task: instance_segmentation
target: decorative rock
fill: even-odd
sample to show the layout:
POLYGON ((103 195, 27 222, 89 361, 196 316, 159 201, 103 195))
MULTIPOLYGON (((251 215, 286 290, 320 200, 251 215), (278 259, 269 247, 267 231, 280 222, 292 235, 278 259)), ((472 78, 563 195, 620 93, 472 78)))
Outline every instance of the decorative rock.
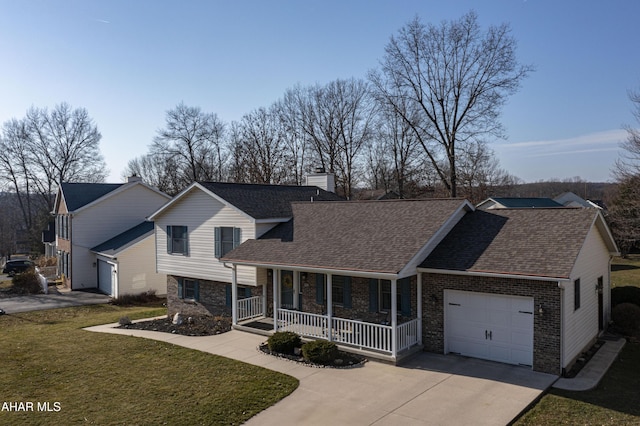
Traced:
POLYGON ((175 325, 180 325, 183 323, 183 319, 182 315, 179 312, 174 315, 172 322, 175 325))
POLYGON ((131 320, 128 317, 124 316, 126 317, 121 317, 119 320, 119 324, 122 326, 128 325, 132 324, 131 320))
POLYGON ((302 349, 298 347, 294 348, 294 355, 298 355, 297 356, 301 355, 302 349))

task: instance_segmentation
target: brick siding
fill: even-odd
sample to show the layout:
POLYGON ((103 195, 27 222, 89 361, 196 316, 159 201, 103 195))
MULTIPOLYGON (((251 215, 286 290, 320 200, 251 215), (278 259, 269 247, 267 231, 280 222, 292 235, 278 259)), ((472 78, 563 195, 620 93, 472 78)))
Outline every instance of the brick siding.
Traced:
POLYGON ((534 315, 533 370, 557 375, 561 374, 560 345, 561 315, 561 291, 555 281, 535 281, 531 280, 439 274, 423 274, 423 342, 426 352, 444 353, 444 289, 518 296, 533 297, 535 310, 534 315), (541 303, 544 308, 544 314, 538 314, 537 308, 541 303))

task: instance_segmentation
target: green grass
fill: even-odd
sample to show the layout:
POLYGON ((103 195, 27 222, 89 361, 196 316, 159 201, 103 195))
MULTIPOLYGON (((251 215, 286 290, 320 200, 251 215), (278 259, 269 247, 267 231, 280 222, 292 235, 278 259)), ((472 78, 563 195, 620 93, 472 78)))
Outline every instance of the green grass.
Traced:
POLYGON ((612 272, 611 275, 612 287, 622 287, 627 286, 640 287, 640 255, 634 254, 636 255, 630 255, 625 259, 618 257, 613 260, 611 268, 612 272))
POLYGON ((133 319, 162 315, 166 310, 141 306, 135 307, 122 307, 110 305, 96 305, 0 316, 0 402, 34 402, 35 412, 0 412, 0 424, 62 424, 191 424, 224 425, 240 424, 289 394, 297 387, 299 381, 286 375, 229 359, 152 340, 84 331, 83 327, 118 321, 123 315, 133 319), (60 402, 59 412, 37 412, 37 402, 60 402))
POLYGON ((521 426, 528 425, 636 425, 640 424, 640 406, 638 398, 638 392, 640 388, 640 343, 627 343, 619 357, 614 363, 601 382, 594 390, 583 392, 570 392, 552 388, 549 393, 542 398, 539 403, 514 424, 521 426))
MULTIPOLYGON (((586 392, 569 392, 552 388, 537 404, 514 424, 518 425, 640 425, 640 400, 638 396, 640 388, 640 343, 628 342, 618 358, 596 388, 586 392)), ((640 255, 633 255, 626 259, 616 258, 612 263, 612 286, 617 293, 622 290, 632 290, 636 292, 637 288, 623 289, 619 287, 640 287, 640 255)))

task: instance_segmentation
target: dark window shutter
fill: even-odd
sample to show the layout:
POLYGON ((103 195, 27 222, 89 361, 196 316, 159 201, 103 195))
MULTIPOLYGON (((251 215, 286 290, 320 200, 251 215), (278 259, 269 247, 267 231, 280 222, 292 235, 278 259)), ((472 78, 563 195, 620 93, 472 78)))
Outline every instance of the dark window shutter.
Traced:
POLYGON ((195 281, 194 284, 194 299, 197 301, 199 301, 199 281, 195 281))
POLYGON ((377 312, 379 307, 378 294, 378 279, 371 278, 369 285, 369 312, 377 312))
POLYGON ((411 300, 410 295, 411 297, 410 282, 410 277, 399 280, 400 285, 401 303, 401 307, 402 315, 407 317, 411 317, 411 300))
POLYGON ((214 232, 215 236, 214 237, 215 249, 215 254, 214 254, 216 258, 220 258, 221 256, 222 251, 221 240, 221 228, 219 227, 215 227, 214 232))
POLYGON ((181 300, 182 299, 184 298, 183 285, 183 280, 182 278, 178 278, 178 296, 181 300))
POLYGON ((241 228, 233 228, 233 248, 235 248, 240 244, 241 238, 241 228))
POLYGON ((351 291, 351 278, 352 277, 348 276, 344 278, 343 290, 344 298, 343 306, 346 308, 352 308, 351 291))
POLYGON ((250 298, 251 296, 251 289, 250 287, 246 287, 245 290, 245 298, 250 298))
POLYGON ((171 226, 167 226, 166 228, 167 234, 167 253, 172 253, 172 230, 171 226))
POLYGON ((225 286, 225 302, 227 307, 231 307, 232 305, 232 289, 230 284, 229 284, 225 286))
POLYGON ((320 305, 324 305, 324 299, 325 299, 324 295, 325 289, 324 291, 325 278, 324 280, 325 275, 324 274, 316 273, 316 303, 320 305))

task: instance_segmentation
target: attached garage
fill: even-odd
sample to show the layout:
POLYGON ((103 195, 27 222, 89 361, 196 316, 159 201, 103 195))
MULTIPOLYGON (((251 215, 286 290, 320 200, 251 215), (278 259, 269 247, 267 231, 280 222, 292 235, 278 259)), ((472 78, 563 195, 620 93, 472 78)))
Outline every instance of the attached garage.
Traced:
POLYGON ((113 283, 115 272, 115 266, 103 260, 99 259, 97 263, 98 269, 98 289, 102 292, 108 295, 113 295, 113 283))
POLYGON ((519 365, 533 366, 533 359, 534 301, 532 297, 511 296, 451 290, 445 290, 444 307, 445 316, 444 320, 445 330, 445 352, 454 353, 472 357, 519 365))

